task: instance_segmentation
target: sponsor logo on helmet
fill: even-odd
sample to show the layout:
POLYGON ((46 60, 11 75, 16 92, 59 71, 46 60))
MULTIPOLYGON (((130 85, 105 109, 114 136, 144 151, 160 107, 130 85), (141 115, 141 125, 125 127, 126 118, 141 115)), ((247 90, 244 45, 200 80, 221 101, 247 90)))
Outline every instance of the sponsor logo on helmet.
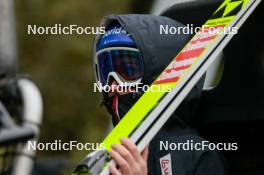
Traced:
POLYGON ((128 35, 126 36, 130 36, 130 34, 122 27, 115 27, 111 29, 106 32, 102 38, 104 38, 110 35, 123 34, 128 35))

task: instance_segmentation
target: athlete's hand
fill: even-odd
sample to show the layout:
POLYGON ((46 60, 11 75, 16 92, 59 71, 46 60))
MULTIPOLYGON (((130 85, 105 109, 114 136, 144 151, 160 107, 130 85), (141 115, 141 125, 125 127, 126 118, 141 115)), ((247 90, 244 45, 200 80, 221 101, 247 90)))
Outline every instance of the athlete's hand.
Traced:
POLYGON ((110 153, 111 156, 116 163, 119 168, 118 168, 114 166, 110 166, 109 168, 112 175, 147 175, 147 164, 148 148, 146 147, 141 154, 140 152, 139 152, 136 146, 131 140, 127 139, 121 139, 121 144, 112 145, 110 153))

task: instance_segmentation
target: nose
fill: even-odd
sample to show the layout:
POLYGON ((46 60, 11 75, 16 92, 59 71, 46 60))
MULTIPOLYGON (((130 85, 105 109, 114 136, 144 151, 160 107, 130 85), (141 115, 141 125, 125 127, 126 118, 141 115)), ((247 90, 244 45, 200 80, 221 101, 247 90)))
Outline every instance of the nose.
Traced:
POLYGON ((115 95, 115 94, 119 94, 118 88, 118 84, 116 80, 113 80, 110 86, 111 88, 112 89, 108 92, 108 96, 111 97, 115 95))
POLYGON ((118 89, 117 85, 118 87, 118 82, 115 80, 113 80, 110 86, 111 87, 111 91, 116 93, 118 92, 117 88, 118 89))

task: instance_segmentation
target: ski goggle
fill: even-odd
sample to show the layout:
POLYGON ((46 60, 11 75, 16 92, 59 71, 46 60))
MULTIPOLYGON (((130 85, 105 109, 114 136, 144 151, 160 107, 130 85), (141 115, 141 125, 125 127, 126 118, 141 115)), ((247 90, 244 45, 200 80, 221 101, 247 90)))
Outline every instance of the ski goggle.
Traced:
POLYGON ((119 84, 124 84, 132 86, 140 82, 142 78, 143 74, 143 65, 141 55, 138 49, 125 47, 110 47, 112 48, 107 48, 99 51, 96 53, 95 60, 95 69, 97 81, 103 85, 109 85, 110 81, 110 77, 114 78, 119 84))

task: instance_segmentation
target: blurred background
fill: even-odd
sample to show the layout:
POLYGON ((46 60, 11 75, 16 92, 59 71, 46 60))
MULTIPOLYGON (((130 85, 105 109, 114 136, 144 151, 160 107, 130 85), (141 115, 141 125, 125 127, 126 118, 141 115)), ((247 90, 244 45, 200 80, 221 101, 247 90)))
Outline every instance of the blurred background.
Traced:
MULTIPOLYGON (((142 1, 138 0, 128 0, 124 1, 106 0, 102 1, 88 0, 25 0, 21 1, 15 0, 16 25, 19 72, 27 74, 37 85, 40 89, 44 100, 44 110, 43 123, 41 130, 40 143, 53 142, 58 139, 65 143, 73 139, 83 143, 90 142, 101 142, 109 129, 110 118, 104 108, 99 106, 101 101, 100 94, 93 92, 94 77, 92 67, 92 42, 94 36, 90 35, 27 35, 27 25, 50 26, 57 24, 64 26, 75 24, 81 26, 98 26, 101 20, 104 16, 109 14, 136 13, 148 13, 153 0, 142 1)), ((72 166, 77 164, 89 151, 38 151, 35 173, 41 172, 45 174, 56 174, 71 171, 72 166)))
MULTIPOLYGON (((102 141, 110 129, 111 123, 110 118, 104 108, 100 107, 101 95, 93 92, 94 77, 92 67, 92 45, 94 36, 90 35, 27 35, 27 25, 52 26, 59 24, 66 26, 73 24, 80 26, 98 26, 103 17, 110 14, 145 13, 159 14, 161 9, 165 8, 173 2, 179 2, 178 6, 162 15, 180 18, 185 24, 193 23, 199 26, 213 8, 220 0, 209 1, 201 0, 206 5, 180 6, 180 0, 128 0, 124 1, 106 0, 102 1, 96 0, 15 0, 16 27, 18 58, 18 73, 24 73, 33 80, 40 89, 44 102, 44 113, 40 136, 40 142, 46 143, 58 140, 65 142, 73 140, 84 143, 91 142, 97 143, 102 141), (199 20, 195 18, 192 16, 198 16, 199 20)), ((263 10, 259 9, 244 26, 240 33, 223 52, 229 62, 225 62, 225 71, 219 87, 214 90, 203 93, 199 116, 198 125, 202 136, 212 141, 216 141, 228 139, 248 142, 249 137, 254 142, 260 138, 263 128, 263 108, 263 70, 263 47, 260 23, 263 10), (252 81, 246 86, 244 82, 245 77, 252 81), (233 59, 235 54, 240 56, 235 57, 240 60, 233 59), (236 133, 231 138, 230 133, 236 133), (239 66, 234 67, 239 61, 239 66), (246 41, 248 45, 242 45, 246 41), (249 58, 247 53, 251 53, 249 58)), ((74 150, 72 151, 38 151, 33 175, 54 175, 69 174, 76 164, 90 152, 85 150, 81 151, 74 150)), ((263 167, 262 163, 263 155, 258 152, 254 152, 256 144, 249 148, 246 143, 241 152, 230 153, 225 155, 234 171, 240 166, 247 175, 246 170, 256 166, 255 160, 259 160, 259 166, 263 167), (245 157, 239 158, 240 155, 245 157)))

